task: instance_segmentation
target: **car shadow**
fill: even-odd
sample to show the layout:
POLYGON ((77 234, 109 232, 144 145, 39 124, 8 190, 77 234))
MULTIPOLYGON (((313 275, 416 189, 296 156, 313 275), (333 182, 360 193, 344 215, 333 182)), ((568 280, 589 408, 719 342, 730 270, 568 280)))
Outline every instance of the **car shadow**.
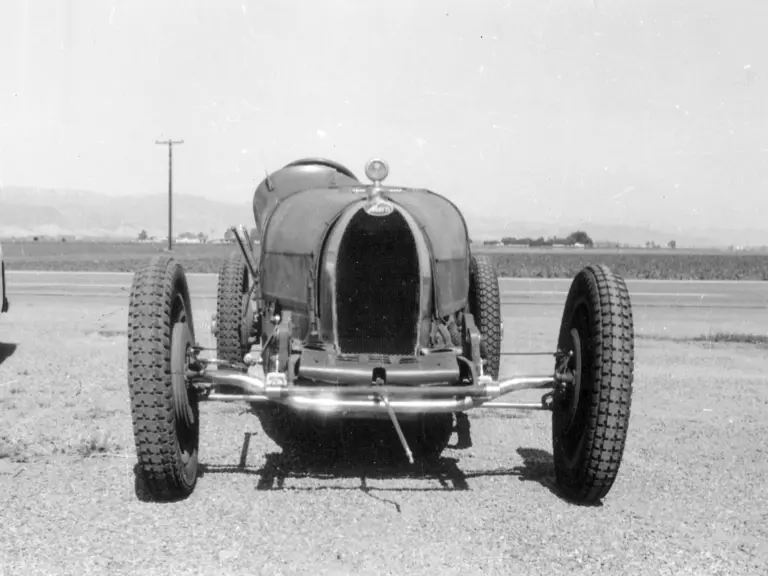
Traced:
MULTIPOLYGON (((600 501, 593 503, 583 503, 569 499, 556 483, 554 461, 552 454, 545 450, 534 448, 518 448, 517 453, 523 460, 522 464, 507 471, 506 475, 518 477, 520 482, 536 482, 545 488, 562 501, 574 506, 585 507, 602 507, 604 503, 600 501)), ((486 475, 494 475, 494 472, 478 474, 481 476, 486 475)))
POLYGON ((359 490, 371 497, 391 505, 400 513, 400 503, 375 494, 390 493, 442 491, 470 491, 473 478, 501 476, 516 477, 521 482, 536 482, 563 501, 569 502, 555 484, 554 459, 548 451, 534 448, 520 448, 516 451, 523 461, 516 467, 477 471, 463 470, 457 458, 442 456, 430 459, 414 457, 414 464, 408 462, 393 430, 391 435, 379 428, 361 431, 359 423, 354 430, 302 446, 285 446, 282 451, 266 453, 263 465, 257 468, 246 463, 250 439, 257 433, 245 433, 239 463, 230 465, 200 463, 199 476, 210 474, 243 474, 255 477, 255 489, 263 491, 279 490, 296 491, 350 491, 359 490), (429 486, 371 486, 371 482, 378 480, 434 480, 429 486), (315 480, 311 486, 302 485, 301 480, 315 480), (351 486, 349 480, 356 481, 351 486))
POLYGON ((0 342, 0 365, 6 360, 12 356, 15 352, 18 347, 18 345, 14 343, 6 343, 0 342))
POLYGON ((266 454, 264 464, 258 469, 247 465, 248 444, 255 433, 246 433, 241 452, 240 462, 236 465, 221 465, 201 464, 201 475, 208 473, 241 473, 258 476, 256 490, 349 490, 348 486, 314 486, 310 488, 287 486, 286 479, 312 478, 322 480, 359 479, 365 492, 367 481, 377 479, 438 479, 440 488, 423 488, 375 489, 381 491, 465 490, 469 489, 455 458, 420 458, 414 455, 414 464, 409 464, 395 433, 388 430, 391 425, 375 423, 356 423, 336 428, 313 439, 284 445, 283 450, 266 454))

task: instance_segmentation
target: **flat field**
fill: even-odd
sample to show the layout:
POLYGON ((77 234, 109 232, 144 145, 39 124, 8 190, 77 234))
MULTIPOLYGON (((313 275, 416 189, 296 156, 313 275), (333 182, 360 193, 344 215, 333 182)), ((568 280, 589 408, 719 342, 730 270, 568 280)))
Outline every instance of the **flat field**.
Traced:
MULTIPOLYGON (((203 404, 200 478, 195 493, 184 502, 162 505, 144 503, 134 473, 135 456, 126 382, 127 295, 123 289, 131 275, 12 273, 12 310, 0 318, 0 451, 0 573, 4 576, 47 574, 464 574, 643 574, 761 574, 768 562, 768 461, 764 439, 768 437, 768 355, 764 344, 725 344, 695 338, 719 332, 766 334, 768 315, 762 283, 631 282, 637 339, 634 395, 629 439, 619 479, 600 507, 579 507, 562 500, 554 486, 549 419, 543 413, 470 411, 473 446, 462 451, 450 446, 436 466, 395 464, 389 453, 401 449, 389 434, 375 450, 367 443, 301 460, 280 451, 261 431, 258 420, 239 404, 203 404)), ((506 352, 551 350, 559 321, 566 281, 503 280, 506 352)), ((203 345, 212 346, 208 320, 215 308, 213 276, 192 278, 197 337, 203 345)), ((551 371, 547 357, 504 357, 503 373, 551 371)), ((540 395, 529 391, 520 398, 535 401, 540 395)))
MULTIPOLYGON (((625 278, 693 280, 768 280, 768 253, 737 253, 689 250, 671 250, 559 249, 528 249, 509 247, 499 248, 477 247, 475 252, 489 255, 495 262, 501 275, 509 277, 532 278, 570 278, 587 263, 603 262, 625 278)), ((165 250, 167 245, 154 243, 58 242, 3 242, 7 270, 18 270, 132 272, 148 258, 165 250)), ((174 252, 190 273, 215 273, 224 259, 238 247, 231 244, 175 244, 174 252)))

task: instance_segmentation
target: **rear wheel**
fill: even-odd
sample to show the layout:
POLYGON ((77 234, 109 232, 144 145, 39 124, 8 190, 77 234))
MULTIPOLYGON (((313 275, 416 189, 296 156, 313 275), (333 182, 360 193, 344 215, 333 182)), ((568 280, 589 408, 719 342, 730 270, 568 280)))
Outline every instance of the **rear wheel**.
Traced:
POLYGON ((188 385, 186 374, 191 349, 194 344, 194 329, 188 287, 182 266, 170 256, 162 255, 155 258, 135 273, 129 301, 128 334, 128 380, 134 432, 139 468, 146 488, 152 497, 158 500, 172 500, 184 498, 193 492, 197 479, 199 436, 199 406, 195 390, 188 385))
POLYGON ((606 496, 616 479, 623 455, 629 423, 633 380, 634 342, 633 319, 630 298, 624 281, 604 266, 588 266, 578 273, 573 281, 565 303, 557 348, 564 353, 558 360, 557 370, 571 375, 573 381, 556 389, 552 401, 553 447, 557 483, 569 499, 585 503, 594 503, 606 496))
POLYGON ((498 276, 495 267, 488 256, 480 255, 471 257, 470 272, 470 310, 473 315, 477 326, 482 336, 481 345, 481 356, 485 364, 484 372, 489 375, 495 380, 499 378, 500 361, 503 332, 498 276))
POLYGON ((253 325, 253 309, 249 293, 251 285, 248 269, 243 255, 236 251, 220 267, 218 276, 217 299, 217 331, 216 338, 218 359, 233 363, 243 363, 245 354, 250 350, 248 342, 253 325))

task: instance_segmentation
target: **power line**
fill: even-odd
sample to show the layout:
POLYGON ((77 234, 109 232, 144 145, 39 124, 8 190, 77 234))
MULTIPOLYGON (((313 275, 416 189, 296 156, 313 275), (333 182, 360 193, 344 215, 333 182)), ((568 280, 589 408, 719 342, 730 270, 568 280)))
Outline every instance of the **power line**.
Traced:
POLYGON ((175 141, 170 139, 163 141, 156 141, 155 144, 168 145, 169 157, 169 171, 168 194, 168 250, 172 252, 172 172, 172 148, 174 144, 183 144, 184 140, 179 140, 175 141))

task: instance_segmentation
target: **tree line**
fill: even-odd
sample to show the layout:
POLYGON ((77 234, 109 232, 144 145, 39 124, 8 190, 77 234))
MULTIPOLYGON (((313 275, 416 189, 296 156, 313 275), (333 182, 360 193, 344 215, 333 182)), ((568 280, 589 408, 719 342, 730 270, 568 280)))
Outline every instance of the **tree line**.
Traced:
POLYGON ((520 245, 531 246, 546 246, 561 245, 572 246, 579 245, 587 247, 593 247, 594 243, 591 237, 584 231, 579 230, 569 234, 566 238, 551 237, 547 239, 543 237, 536 238, 524 237, 503 237, 500 241, 494 240, 489 240, 484 242, 485 245, 495 245, 500 243, 506 246, 520 245))
MULTIPOLYGON (((209 239, 208 235, 201 233, 184 232, 177 235, 175 239, 184 240, 196 240, 202 243, 206 243, 209 239)), ((153 240, 155 240, 155 237, 151 237, 146 230, 141 230, 137 236, 137 240, 143 242, 153 240)), ((222 236, 225 241, 230 242, 235 242, 235 236, 231 229, 227 229, 222 236)), ((254 226, 250 231, 251 239, 254 240, 259 240, 258 229, 254 226)))

